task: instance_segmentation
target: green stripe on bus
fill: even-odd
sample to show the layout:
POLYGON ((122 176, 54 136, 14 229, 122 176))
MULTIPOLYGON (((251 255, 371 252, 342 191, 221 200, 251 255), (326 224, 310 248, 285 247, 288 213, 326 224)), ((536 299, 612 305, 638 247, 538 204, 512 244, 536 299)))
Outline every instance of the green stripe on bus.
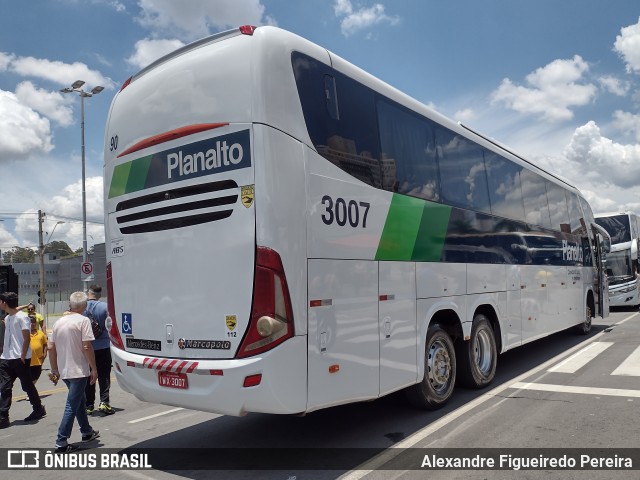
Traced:
POLYGON ((138 191, 144 189, 153 155, 150 155, 115 166, 109 192, 109 198, 113 198, 128 193, 138 191))
POLYGON ((420 226, 415 243, 412 256, 412 260, 417 261, 428 261, 437 262, 441 260, 441 256, 447 233, 452 207, 435 203, 425 202, 424 209, 420 226))
POLYGON ((415 241, 419 230, 424 209, 425 200, 423 200, 403 195, 394 194, 392 199, 376 254, 376 260, 411 260, 413 253, 415 241))
POLYGON ((144 189, 148 174, 152 158, 152 154, 147 156, 133 160, 126 186, 126 194, 144 189))
POLYGON ((109 191, 109 198, 113 198, 122 195, 126 192, 126 186, 129 175, 129 172, 131 168, 131 162, 127 162, 116 166, 114 168, 109 191))

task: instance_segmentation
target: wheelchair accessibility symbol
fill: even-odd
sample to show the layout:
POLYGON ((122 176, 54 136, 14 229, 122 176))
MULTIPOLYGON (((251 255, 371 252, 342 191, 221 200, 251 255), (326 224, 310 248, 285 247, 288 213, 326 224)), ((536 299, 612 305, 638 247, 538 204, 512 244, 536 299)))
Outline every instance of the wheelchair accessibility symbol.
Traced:
POLYGON ((123 313, 122 316, 122 333, 125 334, 132 334, 132 315, 129 313, 123 313))

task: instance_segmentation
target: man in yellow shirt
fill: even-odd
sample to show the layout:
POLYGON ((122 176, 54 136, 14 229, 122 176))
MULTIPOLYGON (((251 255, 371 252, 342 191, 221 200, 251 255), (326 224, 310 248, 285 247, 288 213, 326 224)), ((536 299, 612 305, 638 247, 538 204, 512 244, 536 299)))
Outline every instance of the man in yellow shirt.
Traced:
POLYGON ((30 365, 30 372, 34 385, 40 377, 42 370, 42 366, 47 355, 47 338, 45 334, 38 326, 37 320, 35 315, 31 314, 29 316, 31 324, 31 329, 30 342, 32 353, 30 365))

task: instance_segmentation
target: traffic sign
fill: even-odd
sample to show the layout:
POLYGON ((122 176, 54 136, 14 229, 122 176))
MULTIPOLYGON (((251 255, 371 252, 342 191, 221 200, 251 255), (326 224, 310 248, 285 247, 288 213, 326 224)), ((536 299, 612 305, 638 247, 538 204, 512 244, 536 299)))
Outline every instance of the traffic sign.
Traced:
POLYGON ((88 276, 89 274, 90 276, 93 271, 93 266, 92 262, 83 262, 81 266, 81 270, 82 274, 88 276))

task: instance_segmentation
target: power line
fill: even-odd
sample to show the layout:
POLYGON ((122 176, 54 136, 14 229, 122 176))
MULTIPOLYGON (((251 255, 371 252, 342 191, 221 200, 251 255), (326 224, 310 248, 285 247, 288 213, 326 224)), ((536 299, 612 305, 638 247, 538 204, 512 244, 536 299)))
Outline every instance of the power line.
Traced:
MULTIPOLYGON (((46 219, 56 220, 57 219, 62 219, 71 223, 82 223, 82 219, 78 218, 65 216, 53 213, 44 212, 46 213, 46 219)), ((0 212, 0 217, 4 217, 4 219, 11 219, 15 220, 25 215, 37 215, 37 212, 0 212)), ((97 221, 87 220, 87 222, 96 225, 104 225, 104 221, 97 221)))

